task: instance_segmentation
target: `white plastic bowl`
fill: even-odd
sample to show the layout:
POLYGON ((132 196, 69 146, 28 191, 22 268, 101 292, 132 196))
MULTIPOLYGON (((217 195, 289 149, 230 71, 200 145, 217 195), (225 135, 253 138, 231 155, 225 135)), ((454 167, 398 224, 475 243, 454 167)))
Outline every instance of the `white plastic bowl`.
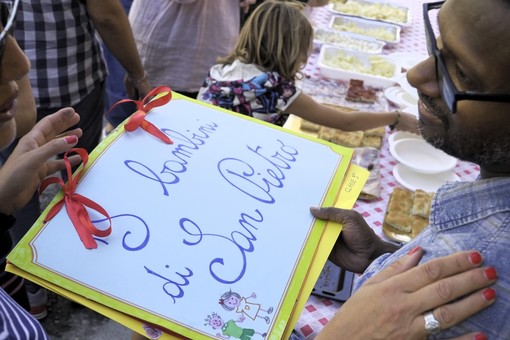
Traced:
POLYGON ((395 143, 398 141, 405 139, 410 139, 412 138, 422 140, 424 139, 419 135, 404 131, 396 131, 389 135, 388 139, 388 143, 390 147, 395 143))
POLYGON ((408 167, 417 172, 427 174, 435 174, 451 170, 457 165, 457 159, 432 146, 422 139, 410 138, 399 140, 390 145, 390 151, 393 157, 400 163, 408 167))
POLYGON ((410 95, 417 101, 419 100, 417 89, 410 85, 408 81, 407 80, 406 73, 400 73, 400 74, 396 76, 395 81, 399 84, 402 89, 410 95))

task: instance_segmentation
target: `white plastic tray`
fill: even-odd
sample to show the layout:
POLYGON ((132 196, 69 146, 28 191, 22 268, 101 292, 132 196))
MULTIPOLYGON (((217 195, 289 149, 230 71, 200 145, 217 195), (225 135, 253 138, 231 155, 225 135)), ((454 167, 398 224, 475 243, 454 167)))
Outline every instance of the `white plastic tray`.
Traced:
POLYGON ((327 45, 323 45, 321 48, 318 61, 318 65, 321 75, 329 78, 346 80, 355 79, 363 80, 366 85, 385 88, 396 84, 395 78, 400 74, 401 67, 396 60, 389 58, 384 55, 376 55, 342 49, 327 45), (338 66, 333 66, 328 60, 335 57, 337 55, 343 55, 347 57, 353 57, 355 62, 363 65, 367 67, 371 64, 371 58, 376 57, 384 61, 393 66, 393 72, 390 77, 386 77, 375 75, 357 70, 343 69, 338 66))
POLYGON ((350 0, 344 3, 332 2, 326 6, 334 13, 357 17, 365 19, 390 23, 406 27, 411 26, 412 22, 412 15, 409 7, 404 6, 386 1, 368 0, 350 0), (400 20, 390 15, 396 11, 403 13, 403 18, 400 20))
POLYGON ((331 30, 343 31, 364 36, 366 36, 380 40, 386 43, 393 44, 400 42, 401 27, 397 25, 387 23, 340 15, 333 15, 330 21, 329 26, 331 30))
POLYGON ((348 32, 344 32, 331 29, 318 28, 314 32, 314 44, 319 47, 324 44, 342 48, 349 50, 364 52, 365 53, 378 54, 382 53, 383 48, 386 43, 377 39, 348 32))

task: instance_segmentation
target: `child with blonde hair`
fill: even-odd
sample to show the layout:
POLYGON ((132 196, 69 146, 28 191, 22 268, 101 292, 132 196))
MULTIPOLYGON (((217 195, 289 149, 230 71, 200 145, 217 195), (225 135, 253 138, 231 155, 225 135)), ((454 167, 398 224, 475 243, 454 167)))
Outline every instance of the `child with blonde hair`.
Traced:
POLYGON ((393 128, 417 133, 417 120, 413 115, 402 112, 378 112, 344 111, 320 104, 294 85, 311 52, 313 41, 313 29, 304 11, 304 5, 294 1, 272 1, 268 0, 259 5, 249 17, 242 29, 236 46, 230 55, 218 59, 218 63, 211 68, 203 86, 200 90, 197 99, 227 109, 282 126, 290 113, 312 122, 322 125, 347 131, 363 130, 388 125, 393 128))

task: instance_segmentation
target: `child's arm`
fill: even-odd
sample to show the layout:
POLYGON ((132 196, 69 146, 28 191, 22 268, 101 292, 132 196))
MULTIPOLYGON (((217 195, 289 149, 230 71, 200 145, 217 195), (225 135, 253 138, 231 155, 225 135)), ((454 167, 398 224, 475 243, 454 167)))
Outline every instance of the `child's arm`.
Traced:
POLYGON ((287 108, 286 113, 291 113, 304 119, 318 124, 347 131, 365 130, 381 126, 392 125, 397 129, 410 132, 417 133, 417 118, 411 114, 403 112, 372 112, 354 111, 350 112, 337 109, 319 103, 305 93, 301 93, 287 108))

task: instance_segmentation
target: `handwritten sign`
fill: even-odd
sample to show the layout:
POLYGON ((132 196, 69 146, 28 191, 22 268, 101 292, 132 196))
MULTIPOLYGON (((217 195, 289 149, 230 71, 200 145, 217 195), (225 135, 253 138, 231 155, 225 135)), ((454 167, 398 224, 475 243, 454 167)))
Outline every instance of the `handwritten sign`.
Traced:
MULTIPOLYGON (((174 142, 169 145, 140 130, 128 133, 117 131, 95 150, 76 192, 99 203, 112 217, 112 232, 107 238, 97 238, 98 249, 88 250, 82 245, 64 209, 45 225, 40 220, 9 256, 9 261, 23 270, 68 290, 158 326, 187 336, 200 335, 222 338, 242 333, 265 339, 287 322, 292 310, 284 306, 298 297, 302 280, 306 275, 322 231, 323 223, 313 220, 308 207, 333 203, 350 162, 351 150, 337 147, 219 109, 181 98, 151 111, 147 118, 174 142)), ((107 224, 103 217, 90 211, 91 220, 98 229, 107 224)))

